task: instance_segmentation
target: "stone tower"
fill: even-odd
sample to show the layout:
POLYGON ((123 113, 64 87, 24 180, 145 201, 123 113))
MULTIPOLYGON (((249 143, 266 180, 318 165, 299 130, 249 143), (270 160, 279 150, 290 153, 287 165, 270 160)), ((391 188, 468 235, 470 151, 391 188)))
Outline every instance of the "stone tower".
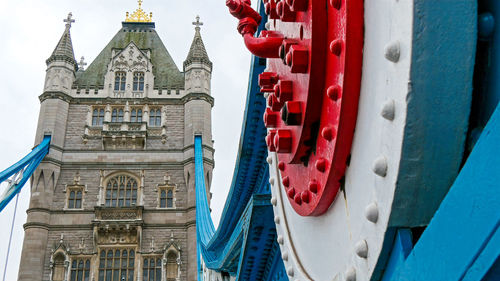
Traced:
POLYGON ((78 65, 74 55, 70 31, 73 20, 69 13, 64 32, 54 51, 47 61, 46 83, 40 99, 41 105, 35 144, 39 144, 45 135, 52 136, 50 151, 32 177, 31 194, 18 280, 49 280, 54 281, 103 280, 197 280, 194 162, 194 135, 203 135, 206 179, 209 188, 214 164, 211 128, 211 111, 214 102, 210 89, 212 65, 202 41, 199 18, 197 18, 194 38, 184 65, 183 73, 178 69, 155 30, 155 24, 142 9, 139 0, 139 8, 127 17, 120 30, 89 66, 86 70, 83 61, 78 65))

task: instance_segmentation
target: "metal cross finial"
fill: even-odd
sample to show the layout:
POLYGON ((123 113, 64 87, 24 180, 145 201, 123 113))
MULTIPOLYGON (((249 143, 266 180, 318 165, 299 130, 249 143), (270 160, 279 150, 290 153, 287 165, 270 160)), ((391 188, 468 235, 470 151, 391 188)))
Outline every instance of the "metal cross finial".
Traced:
POLYGON ((203 22, 200 22, 200 18, 198 14, 196 17, 196 22, 191 23, 196 26, 196 29, 200 29, 200 26, 204 25, 203 24, 203 22))
POLYGON ((80 70, 83 70, 81 71, 85 70, 85 66, 88 64, 85 62, 85 60, 84 56, 82 56, 80 62, 78 63, 80 70))
POLYGON ((67 17, 67 18, 62 21, 66 22, 66 27, 69 28, 72 26, 70 25, 76 21, 72 18, 73 16, 71 12, 70 12, 67 17))

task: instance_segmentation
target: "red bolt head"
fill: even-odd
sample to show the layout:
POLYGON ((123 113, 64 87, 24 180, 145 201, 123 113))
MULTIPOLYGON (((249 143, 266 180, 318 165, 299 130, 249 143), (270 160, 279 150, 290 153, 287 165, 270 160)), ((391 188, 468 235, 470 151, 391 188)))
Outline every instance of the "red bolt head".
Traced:
POLYGON ((267 99, 268 106, 272 109, 271 110, 276 112, 280 111, 280 110, 283 105, 283 104, 279 102, 277 98, 274 94, 270 94, 267 99))
POLYGON ((322 158, 321 158, 317 160, 315 164, 316 169, 321 172, 325 172, 326 171, 327 161, 326 159, 322 158))
POLYGON ((264 72, 260 74, 259 75, 259 82, 258 82, 262 92, 273 92, 274 89, 273 88, 275 84, 276 84, 278 80, 278 76, 276 73, 270 72, 264 72))
POLYGON ((302 109, 301 102, 297 101, 289 101, 285 103, 285 105, 281 110, 281 117, 285 124, 290 125, 300 125, 302 120, 302 109))
POLYGON ((306 11, 308 7, 308 0, 286 0, 286 3, 290 6, 292 11, 306 11))
POLYGON ((331 6, 338 10, 341 8, 341 0, 330 0, 330 2, 331 6))
POLYGON ((294 198, 295 194, 295 190, 294 188, 290 188, 287 192, 287 194, 290 198, 294 198))
POLYGON ((308 187, 311 192, 316 194, 318 192, 319 188, 319 183, 317 181, 313 180, 309 182, 309 186, 308 187))
POLYGON ((334 40, 333 40, 330 45, 330 50, 334 55, 339 56, 340 56, 343 48, 343 44, 342 40, 338 39, 334 40))
POLYGON ((280 57, 286 65, 286 54, 288 53, 291 46, 294 45, 298 44, 298 41, 294 39, 284 39, 282 44, 279 49, 280 57))
POLYGON ((285 130, 281 129, 283 130, 277 130, 275 135, 274 138, 274 145, 278 153, 291 153, 292 141, 291 131, 289 130, 285 130))
POLYGON ((293 82, 288 80, 280 80, 274 87, 274 93, 280 103, 284 103, 288 101, 292 100, 293 94, 293 82))
POLYGON ((331 100, 336 101, 340 98, 342 94, 342 90, 341 86, 337 85, 333 86, 330 86, 327 90, 327 95, 331 100))
POLYGON ((301 193, 301 198, 304 203, 309 203, 311 199, 311 192, 306 190, 301 193))
MULTIPOLYGON (((309 55, 308 49, 304 47, 296 45, 292 45, 290 48, 289 54, 291 54, 290 63, 290 64, 286 63, 291 67, 291 72, 294 73, 306 73, 308 69, 308 65, 309 55)), ((287 58, 287 63, 288 61, 288 56, 287 58)))
POLYGON ((265 112, 263 117, 265 126, 268 128, 275 128, 277 125, 278 117, 278 113, 272 111, 271 108, 266 108, 265 112))
POLYGON ((278 163, 278 166, 279 170, 284 171, 285 169, 285 163, 281 161, 281 162, 278 163))
POLYGON ((325 126, 321 132, 322 137, 326 140, 329 141, 331 141, 333 138, 335 133, 335 129, 333 127, 327 126, 326 128, 325 126))
POLYGON ((276 130, 270 130, 267 135, 266 138, 266 143, 268 147, 269 151, 274 152, 276 151, 276 149, 274 145, 274 139, 276 132, 276 130))
POLYGON ((265 5, 265 12, 269 17, 271 19, 279 19, 279 15, 277 13, 276 9, 276 5, 275 0, 269 0, 265 5))
POLYGON ((299 205, 303 204, 302 203, 301 194, 297 193, 296 195, 295 193, 294 199, 295 203, 299 205))
POLYGON ((294 13, 296 12, 291 11, 290 6, 289 6, 283 1, 281 1, 277 3, 276 8, 277 13, 282 21, 285 22, 291 22, 295 21, 296 14, 294 13))
POLYGON ((290 185, 290 180, 288 176, 285 176, 282 180, 282 182, 285 187, 289 187, 290 185))

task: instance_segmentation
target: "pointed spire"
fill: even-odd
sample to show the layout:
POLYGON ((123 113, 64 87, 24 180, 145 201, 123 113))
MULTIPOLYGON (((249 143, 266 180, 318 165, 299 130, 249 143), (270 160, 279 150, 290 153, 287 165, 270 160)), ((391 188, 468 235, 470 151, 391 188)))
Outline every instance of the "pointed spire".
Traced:
POLYGON ((209 58, 200 33, 201 28, 200 28, 203 24, 200 20, 199 16, 196 17, 196 22, 193 22, 193 25, 195 25, 195 34, 187 57, 184 63, 184 67, 194 62, 200 62, 205 63, 212 67, 212 63, 209 58))
POLYGON ((75 70, 77 67, 77 63, 75 59, 70 32, 71 26, 75 21, 72 17, 72 13, 69 13, 67 18, 63 21, 67 24, 64 32, 62 36, 52 54, 46 61, 47 65, 54 61, 65 61, 75 66, 75 70))

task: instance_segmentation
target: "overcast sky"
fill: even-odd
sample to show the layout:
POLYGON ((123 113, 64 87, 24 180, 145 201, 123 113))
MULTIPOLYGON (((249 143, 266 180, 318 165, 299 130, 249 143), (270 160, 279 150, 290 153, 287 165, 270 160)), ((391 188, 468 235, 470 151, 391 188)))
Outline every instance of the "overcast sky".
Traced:
MULTIPOLYGON (((89 65, 121 27, 126 11, 132 12, 137 6, 136 0, 81 0, 77 1, 61 0, 0 0, 0 106, 0 172, 16 162, 32 150, 39 110, 38 96, 42 93, 46 67, 45 61, 51 54, 64 30, 63 20, 70 11, 76 20, 71 31, 74 49, 77 60, 84 55, 89 65)), ((216 163, 212 185, 213 198, 212 205, 214 221, 218 222, 224 204, 231 180, 238 146, 247 88, 250 56, 236 30, 237 21, 228 13, 224 0, 145 0, 142 7, 146 12, 153 11, 153 19, 156 24, 156 29, 178 67, 182 70, 182 63, 186 57, 194 34, 192 23, 198 13, 203 23, 202 36, 210 58, 213 63, 212 94, 216 100, 213 110, 213 130, 216 150, 215 159, 216 163)), ((17 280, 17 275, 24 232, 22 226, 26 220, 26 211, 29 201, 29 189, 27 184, 20 196, 6 280, 17 280)), ((3 277, 8 240, 13 212, 14 200, 0 215, 0 271, 3 277)), ((6 186, 2 185, 0 193, 6 186)))

